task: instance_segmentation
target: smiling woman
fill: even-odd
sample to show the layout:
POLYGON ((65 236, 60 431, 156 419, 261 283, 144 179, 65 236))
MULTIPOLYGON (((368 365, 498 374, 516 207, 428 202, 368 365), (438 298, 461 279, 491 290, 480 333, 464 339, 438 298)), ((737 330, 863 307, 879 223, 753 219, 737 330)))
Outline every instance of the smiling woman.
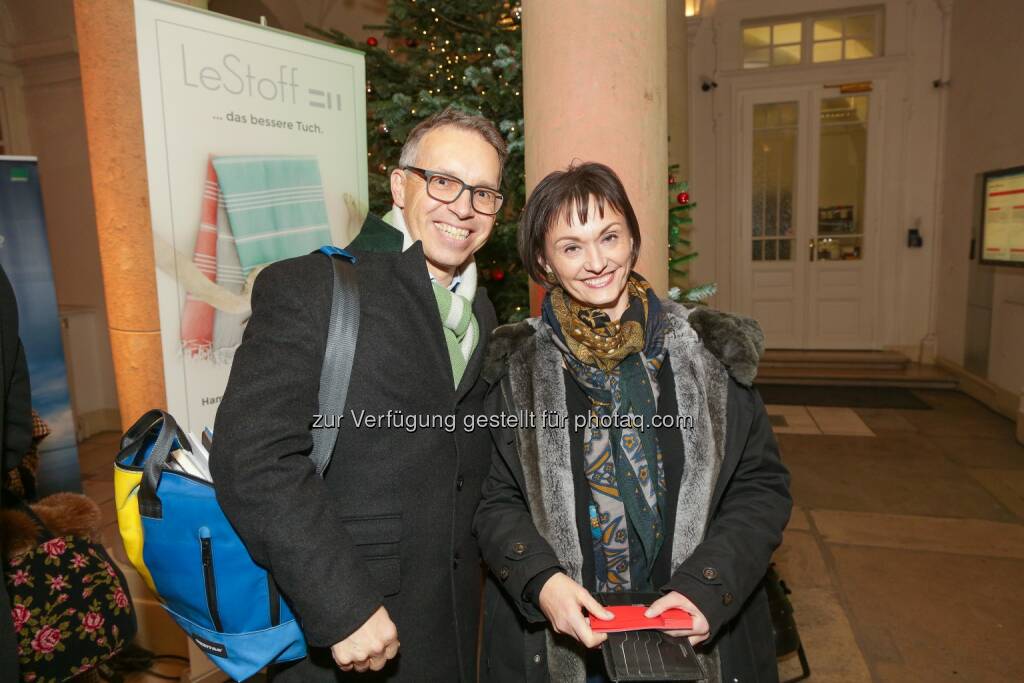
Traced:
POLYGON ((545 268, 550 277, 556 279, 571 297, 594 308, 604 309, 614 321, 620 318, 628 302, 626 284, 632 263, 631 252, 634 240, 626 234, 625 221, 619 212, 609 207, 607 211, 600 211, 597 200, 591 197, 588 208, 571 212, 569 222, 560 217, 546 235, 544 254, 545 268))
POLYGON ((626 283, 631 269, 638 257, 641 241, 639 224, 622 183, 613 170, 602 164, 590 162, 550 174, 535 189, 524 211, 518 237, 519 254, 530 276, 548 289, 560 284, 574 298, 595 308, 608 309, 612 319, 617 320, 625 309, 627 300, 626 283))
MULTIPOLYGON (((494 433, 497 451, 474 522, 482 553, 494 576, 486 589, 480 679, 486 683, 533 680, 532 662, 545 664, 548 680, 571 683, 608 683, 601 657, 590 651, 608 637, 592 621, 611 618, 592 593, 662 593, 645 611, 650 619, 674 608, 691 614, 690 628, 666 631, 694 645, 709 680, 777 680, 767 600, 760 584, 789 515, 788 475, 779 458, 764 407, 745 374, 731 379, 730 358, 719 358, 703 345, 691 320, 715 315, 733 330, 756 328, 755 324, 704 309, 692 319, 690 310, 659 298, 644 279, 632 271, 640 245, 639 224, 618 175, 605 165, 585 163, 545 176, 528 199, 519 230, 519 255, 533 278, 548 288, 540 317, 496 329, 487 356, 493 399, 504 413, 567 414, 573 427, 520 426, 494 433), (526 628, 526 622, 546 622, 548 629, 526 628)), ((752 341, 736 336, 719 348, 743 348, 752 341)))

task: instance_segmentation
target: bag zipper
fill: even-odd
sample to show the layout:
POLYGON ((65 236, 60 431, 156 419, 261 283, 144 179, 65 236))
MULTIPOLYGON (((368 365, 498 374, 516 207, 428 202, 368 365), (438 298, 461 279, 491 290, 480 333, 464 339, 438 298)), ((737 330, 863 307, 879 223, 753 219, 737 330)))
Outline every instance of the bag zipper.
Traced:
POLYGON ((217 605, 216 587, 214 573, 212 550, 212 541, 208 527, 203 527, 199 529, 205 588, 208 608, 215 630, 222 633, 223 630, 217 605))

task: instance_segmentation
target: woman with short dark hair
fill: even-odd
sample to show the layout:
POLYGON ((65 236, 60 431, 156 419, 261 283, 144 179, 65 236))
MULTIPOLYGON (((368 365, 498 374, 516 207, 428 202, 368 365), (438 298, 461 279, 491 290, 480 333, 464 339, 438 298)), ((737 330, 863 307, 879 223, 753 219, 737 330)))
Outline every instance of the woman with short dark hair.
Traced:
POLYGON ((593 594, 661 592, 646 613, 653 617, 673 607, 692 614, 692 628, 669 634, 687 638, 696 648, 710 681, 777 681, 772 628, 762 581, 790 513, 789 474, 781 463, 763 404, 751 385, 763 337, 754 322, 660 300, 634 268, 640 245, 640 228, 621 181, 608 166, 587 162, 549 175, 537 185, 524 210, 519 233, 519 253, 530 275, 547 289, 541 317, 497 329, 492 338, 485 373, 498 411, 531 417, 496 434, 496 450, 474 528, 490 571, 486 590, 480 680, 578 683, 607 680, 595 649, 607 637, 591 629, 589 620, 610 617, 593 594))

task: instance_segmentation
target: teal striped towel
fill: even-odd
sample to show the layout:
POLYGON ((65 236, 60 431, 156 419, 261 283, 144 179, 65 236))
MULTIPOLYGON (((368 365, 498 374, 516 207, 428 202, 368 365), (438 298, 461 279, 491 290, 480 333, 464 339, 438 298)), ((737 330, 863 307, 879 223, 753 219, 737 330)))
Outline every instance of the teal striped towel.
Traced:
POLYGON ((225 156, 212 159, 242 269, 246 275, 257 266, 308 253, 331 241, 322 182, 316 156, 225 156))

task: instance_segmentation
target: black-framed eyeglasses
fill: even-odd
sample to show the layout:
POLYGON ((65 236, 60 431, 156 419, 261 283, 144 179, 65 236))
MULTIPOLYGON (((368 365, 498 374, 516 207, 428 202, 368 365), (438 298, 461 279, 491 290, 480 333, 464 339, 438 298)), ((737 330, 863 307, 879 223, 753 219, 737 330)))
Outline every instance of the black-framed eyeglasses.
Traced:
POLYGON ((409 171, 420 177, 425 181, 427 194, 432 198, 443 203, 451 203, 456 201, 466 189, 470 191, 471 205, 476 212, 487 215, 495 215, 500 209, 504 200, 504 196, 495 190, 487 187, 468 185, 461 180, 452 176, 421 168, 409 166, 402 166, 403 170, 409 171))

